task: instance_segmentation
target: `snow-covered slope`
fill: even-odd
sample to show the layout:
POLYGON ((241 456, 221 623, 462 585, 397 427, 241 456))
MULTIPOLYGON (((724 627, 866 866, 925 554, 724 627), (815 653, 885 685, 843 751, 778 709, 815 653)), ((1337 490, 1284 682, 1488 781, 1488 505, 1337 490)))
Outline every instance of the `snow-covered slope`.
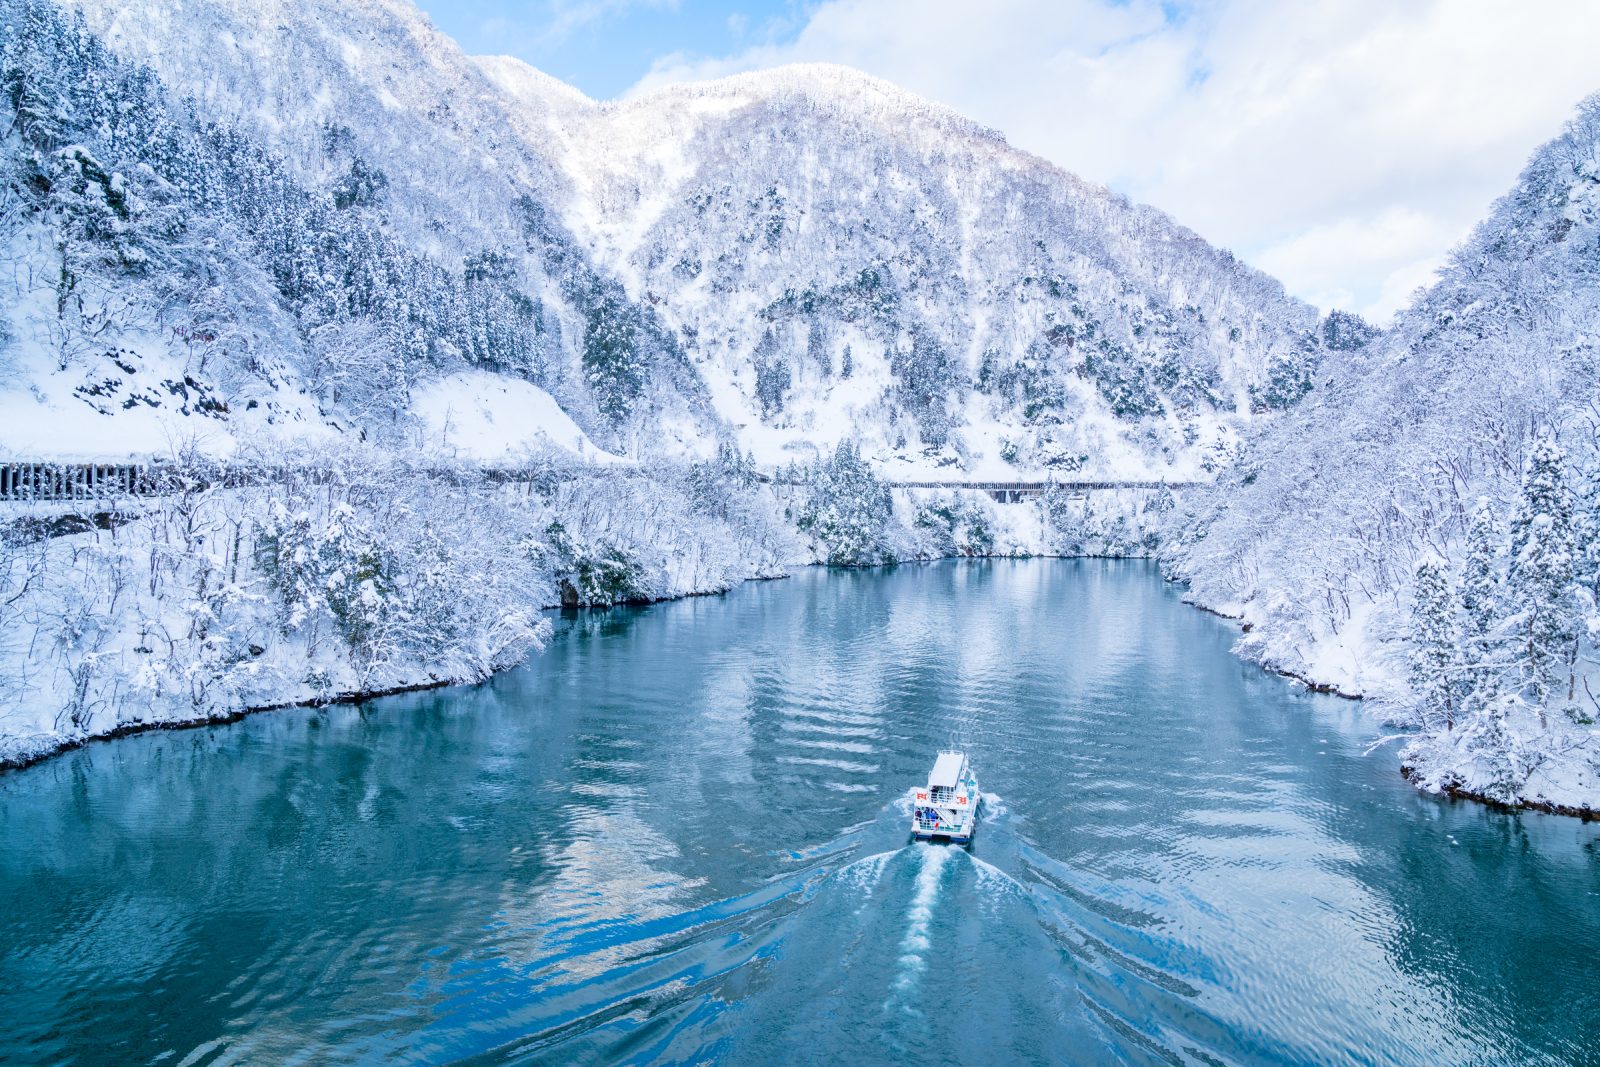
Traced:
POLYGON ((947 467, 994 476, 1055 470, 1196 476, 1251 412, 1297 400, 1295 383, 1320 355, 1313 309, 1154 210, 1137 206, 1007 145, 1001 135, 861 73, 834 66, 797 66, 664 90, 619 105, 588 104, 509 59, 495 59, 484 67, 546 124, 571 185, 561 205, 569 225, 629 289, 677 328, 720 413, 764 462, 803 458, 854 437, 890 471, 947 467))
POLYGON ((413 390, 411 406, 421 425, 416 442, 419 451, 432 454, 441 453, 490 463, 511 461, 555 446, 596 462, 609 462, 615 458, 599 449, 546 392, 529 382, 481 371, 463 371, 413 390))
MULTIPOLYGON (((794 67, 602 105, 510 58, 470 60, 405 0, 4 0, 14 34, 8 61, 54 110, 7 149, 49 164, 76 140, 103 173, 135 185, 135 205, 160 200, 184 234, 223 230, 211 247, 163 246, 172 229, 149 235, 151 284, 97 340, 145 352, 158 382, 188 377, 226 398, 194 435, 226 443, 247 410, 318 433, 354 431, 403 445, 425 435, 416 402, 439 382, 478 381, 497 394, 482 374, 516 377, 549 395, 595 444, 634 455, 708 454, 732 438, 770 464, 822 454, 853 438, 888 472, 1007 474, 1050 471, 1191 477, 1213 470, 1251 415, 1293 404, 1325 349, 1312 309, 1170 220, 1009 147, 1000 135, 876 80, 836 67, 794 67), (141 118, 108 117, 110 98, 141 118)), ((19 348, 45 352, 16 385, 65 396, 110 374, 92 351, 62 358, 50 323, 14 323, 19 348)), ((83 276, 108 294, 127 290, 125 264, 101 262, 83 276)), ((20 212, 42 248, 71 209, 20 212)), ((80 420, 125 419, 117 410, 84 406, 80 420)), ((84 441, 118 438, 97 425, 84 441)))
POLYGON ((1440 280, 1377 341, 1361 351, 1330 354, 1317 389, 1293 416, 1268 428, 1203 501, 1174 564, 1203 603, 1243 616, 1252 626, 1243 648, 1268 664, 1381 698, 1400 718, 1421 723, 1429 740, 1407 756, 1424 781, 1514 800, 1600 807, 1600 737, 1594 726, 1600 689, 1600 436, 1600 96, 1586 101, 1564 133, 1536 153, 1516 186, 1453 256, 1440 280), (1476 558, 1469 537, 1476 515, 1482 532, 1476 558), (1417 590, 1443 582, 1445 591, 1432 599, 1417 590))
MULTIPOLYGON (((10 320, 22 370, 11 384, 53 396, 102 379, 101 351, 121 346, 143 353, 157 382, 191 377, 224 399, 195 434, 222 442, 271 392, 273 425, 296 420, 403 444, 416 436, 412 391, 471 370, 519 378, 550 394, 586 433, 612 446, 655 439, 655 424, 666 419, 714 442, 716 420, 673 337, 579 248, 547 205, 566 198, 567 178, 520 129, 534 120, 532 106, 509 96, 408 3, 287 0, 259 4, 5 0, 7 76, 21 87, 19 120, 7 123, 8 208, 0 223, 18 266, 19 296, 82 308, 77 338, 63 345, 59 322, 10 320), (84 250, 68 276, 50 267, 50 246, 64 241, 84 250), (141 244, 137 262, 110 244, 141 244), (108 209, 116 218, 99 227, 92 216, 108 209)), ((101 413, 86 407, 69 412, 92 424, 101 413)))

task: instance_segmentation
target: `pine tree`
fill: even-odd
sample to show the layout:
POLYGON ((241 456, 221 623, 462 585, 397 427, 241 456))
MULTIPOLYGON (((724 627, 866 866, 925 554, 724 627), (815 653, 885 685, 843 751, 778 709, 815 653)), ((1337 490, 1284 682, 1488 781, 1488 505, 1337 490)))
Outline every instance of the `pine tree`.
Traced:
POLYGON ((1587 599, 1586 609, 1593 612, 1600 603, 1600 469, 1590 469, 1580 478, 1575 495, 1573 525, 1576 549, 1575 562, 1575 580, 1582 587, 1587 599))
POLYGON ((1501 634, 1502 620, 1506 612, 1502 575, 1504 567, 1502 556, 1503 535, 1489 499, 1483 496, 1478 502, 1467 535, 1467 556, 1464 564, 1461 593, 1465 689, 1464 706, 1472 708, 1485 708, 1500 695, 1502 667, 1498 660, 1505 655, 1501 634))
POLYGON ((1521 702, 1515 694, 1501 694, 1483 707, 1475 716, 1462 742, 1464 749, 1475 756, 1482 768, 1484 793, 1492 799, 1507 804, 1514 804, 1527 777, 1523 758, 1517 738, 1507 723, 1508 714, 1521 702))
POLYGON ((953 362, 936 338, 925 330, 913 330, 909 345, 903 350, 896 349, 891 356, 891 370, 898 378, 897 393, 902 403, 918 422, 924 443, 938 448, 946 443, 952 424, 947 397, 957 378, 953 362))
POLYGON ((1513 524, 1507 588, 1518 612, 1510 621, 1518 642, 1526 690, 1539 706, 1543 724, 1545 703, 1553 698, 1570 702, 1573 696, 1577 635, 1574 589, 1574 552, 1571 497, 1566 482, 1562 453, 1552 441, 1543 437, 1535 447, 1523 485, 1522 500, 1513 524))
POLYGON ((808 327, 806 347, 807 357, 816 367, 822 376, 827 377, 832 373, 832 361, 826 337, 820 319, 813 318, 808 327))
POLYGON ((1458 615, 1458 596, 1446 563, 1436 557, 1428 557, 1419 562, 1415 570, 1413 608, 1413 640, 1409 660, 1409 672, 1413 688, 1420 698, 1422 725, 1427 730, 1451 730, 1455 727, 1463 694, 1462 650, 1462 630, 1458 615))
POLYGON ((646 381, 646 373, 637 352, 639 342, 637 325, 620 295, 607 292, 590 308, 585 325, 582 356, 589 383, 600 411, 614 423, 621 423, 627 415, 634 400, 642 394, 646 381))
POLYGON ((1542 436, 1535 444, 1522 485, 1522 499, 1511 528, 1511 559, 1514 563, 1524 550, 1531 525, 1541 516, 1549 516, 1558 529, 1570 535, 1573 519, 1572 495, 1567 483, 1564 454, 1549 436, 1542 436))
POLYGON ((798 528, 814 536, 827 551, 827 563, 836 566, 861 566, 893 561, 884 540, 884 533, 892 521, 892 502, 889 490, 876 476, 851 441, 840 442, 830 459, 814 465, 808 473, 805 500, 796 518, 798 528))

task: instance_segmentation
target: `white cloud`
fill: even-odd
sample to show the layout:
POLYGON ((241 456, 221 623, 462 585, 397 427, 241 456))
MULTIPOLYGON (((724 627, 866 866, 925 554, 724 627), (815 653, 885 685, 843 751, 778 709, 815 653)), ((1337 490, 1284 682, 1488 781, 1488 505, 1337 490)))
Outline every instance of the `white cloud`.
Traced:
POLYGON ((680 0, 546 0, 548 24, 539 37, 541 44, 547 46, 560 43, 582 28, 607 18, 622 14, 633 8, 665 8, 676 11, 680 0))
POLYGON ((1177 8, 1150 0, 986 0, 824 0, 789 44, 756 46, 723 58, 664 57, 636 89, 799 61, 822 60, 858 66, 1004 131, 1013 143, 1167 211, 1202 235, 1279 274, 1298 295, 1327 304, 1335 302, 1383 318, 1397 308, 1512 182, 1533 148, 1553 136, 1579 98, 1599 87, 1600 4, 1581 0, 1204 0, 1177 8))
POLYGON ((1282 280, 1288 288, 1322 307, 1352 310, 1368 318, 1381 320, 1406 303, 1414 290, 1429 283, 1459 234, 1445 221, 1407 207, 1389 207, 1370 215, 1358 215, 1319 225, 1267 247, 1254 258, 1257 266, 1282 280), (1378 291, 1359 295, 1350 287, 1352 277, 1384 279, 1378 291))

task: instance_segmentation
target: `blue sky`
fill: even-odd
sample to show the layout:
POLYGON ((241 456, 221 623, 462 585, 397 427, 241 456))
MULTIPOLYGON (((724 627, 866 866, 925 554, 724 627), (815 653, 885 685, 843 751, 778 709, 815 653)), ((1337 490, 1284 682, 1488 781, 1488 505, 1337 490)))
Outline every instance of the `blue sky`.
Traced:
POLYGON ((805 6, 798 0, 767 0, 761 3, 738 3, 727 0, 419 0, 435 24, 471 54, 511 54, 599 99, 613 99, 645 77, 661 57, 676 55, 688 58, 730 55, 756 44, 781 43, 792 38, 805 22, 805 6))
POLYGON ((667 84, 803 62, 837 62, 873 74, 1003 132, 1013 144, 1157 208, 1284 282, 1290 292, 1324 308, 1347 307, 1381 323, 1403 306, 1514 181, 1534 148, 1557 134, 1581 97, 1600 89, 1593 44, 1600 39, 1600 2, 1590 0, 987 0, 418 0, 437 25, 472 54, 511 54, 603 101, 667 84))

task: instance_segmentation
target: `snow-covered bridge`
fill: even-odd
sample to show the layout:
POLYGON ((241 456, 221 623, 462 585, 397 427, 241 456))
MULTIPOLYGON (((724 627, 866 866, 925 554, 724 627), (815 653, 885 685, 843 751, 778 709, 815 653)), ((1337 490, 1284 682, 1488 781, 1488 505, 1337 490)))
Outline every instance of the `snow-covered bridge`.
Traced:
POLYGON ((974 481, 958 480, 936 481, 890 481, 886 483, 893 488, 922 488, 979 491, 985 492, 1000 503, 1015 503, 1036 498, 1053 489, 1071 493, 1098 490, 1133 489, 1151 490, 1187 488, 1203 484, 1195 482, 1084 479, 1080 480, 1019 481, 974 481))
MULTIPOLYGON (((0 501, 85 501, 155 495, 173 491, 179 480, 188 486, 260 484, 284 477, 288 471, 252 465, 222 465, 181 469, 164 463, 64 463, 0 461, 0 501)), ((889 480, 883 482, 891 488, 979 491, 1002 503, 1016 503, 1036 498, 1053 489, 1074 493, 1117 489, 1149 490, 1189 488, 1203 483, 1181 481, 1092 479, 1029 481, 979 480, 889 480)), ((577 476, 576 472, 527 467, 487 467, 466 469, 444 465, 433 472, 439 477, 455 479, 471 472, 491 484, 513 484, 577 476)), ((803 480, 781 474, 757 476, 770 484, 803 484, 803 480)))
MULTIPOLYGON (((1016 503, 1037 498, 1053 489, 1070 493, 1110 490, 1149 490, 1193 488, 1207 483, 1190 481, 1102 479, 1002 480, 919 480, 887 479, 883 484, 896 489, 931 489, 984 492, 999 503, 1016 503)), ((798 477, 779 475, 760 475, 762 480, 774 484, 800 485, 806 483, 798 477)))

